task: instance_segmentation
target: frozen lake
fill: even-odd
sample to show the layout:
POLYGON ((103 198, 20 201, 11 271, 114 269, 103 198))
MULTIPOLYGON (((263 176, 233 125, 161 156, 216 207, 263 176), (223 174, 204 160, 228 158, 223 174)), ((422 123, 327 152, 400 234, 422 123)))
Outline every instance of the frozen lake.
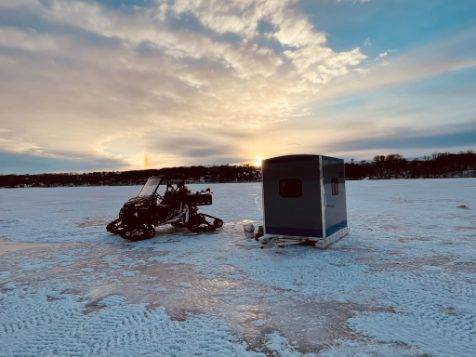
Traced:
POLYGON ((214 194, 214 205, 201 209, 225 220, 224 229, 212 234, 195 234, 166 226, 151 240, 132 243, 105 232, 105 223, 114 218, 125 200, 137 193, 139 187, 101 187, 0 189, 0 355, 107 355, 242 356, 281 355, 285 356, 398 355, 473 356, 476 349, 476 179, 347 181, 349 235, 326 251, 303 246, 263 249, 255 242, 244 239, 241 225, 248 222, 261 223, 261 184, 232 184, 190 185, 191 190, 210 186, 214 194))

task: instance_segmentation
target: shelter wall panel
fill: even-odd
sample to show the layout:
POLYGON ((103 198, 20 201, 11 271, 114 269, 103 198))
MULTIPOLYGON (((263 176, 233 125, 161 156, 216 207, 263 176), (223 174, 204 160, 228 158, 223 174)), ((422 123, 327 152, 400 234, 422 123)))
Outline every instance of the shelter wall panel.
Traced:
POLYGON ((303 236, 322 236, 320 179, 319 164, 319 157, 315 155, 303 155, 299 156, 282 157, 263 161, 263 203, 265 219, 265 233, 303 236), (290 195, 286 196, 286 187, 282 187, 288 183, 291 185, 290 195), (301 181, 301 194, 296 196, 299 190, 296 186, 296 180, 301 181))
POLYGON ((324 156, 322 158, 325 199, 325 209, 326 235, 330 235, 347 226, 346 194, 345 187, 345 170, 344 161, 340 159, 324 156))

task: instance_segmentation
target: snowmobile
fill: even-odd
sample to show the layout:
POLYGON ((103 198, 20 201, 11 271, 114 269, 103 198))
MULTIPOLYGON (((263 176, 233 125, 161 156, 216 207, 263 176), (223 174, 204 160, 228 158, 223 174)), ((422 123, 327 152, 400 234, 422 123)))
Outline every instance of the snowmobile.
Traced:
POLYGON ((174 179, 163 176, 152 176, 146 182, 136 197, 131 198, 124 204, 119 213, 119 217, 106 226, 107 231, 114 234, 118 234, 125 239, 134 241, 152 238, 156 232, 154 226, 169 224, 175 227, 184 227, 194 232, 212 231, 223 226, 223 221, 216 217, 198 212, 197 206, 212 204, 212 194, 209 188, 198 192, 192 192, 186 187, 183 179, 174 179))

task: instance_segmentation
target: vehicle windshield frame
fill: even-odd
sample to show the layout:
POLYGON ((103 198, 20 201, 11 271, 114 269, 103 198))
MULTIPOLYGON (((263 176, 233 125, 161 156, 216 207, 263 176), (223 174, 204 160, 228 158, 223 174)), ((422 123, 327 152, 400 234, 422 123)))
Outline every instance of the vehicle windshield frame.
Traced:
POLYGON ((143 186, 139 192, 137 196, 138 197, 151 197, 156 193, 158 188, 161 184, 163 181, 163 177, 161 176, 151 176, 143 186))

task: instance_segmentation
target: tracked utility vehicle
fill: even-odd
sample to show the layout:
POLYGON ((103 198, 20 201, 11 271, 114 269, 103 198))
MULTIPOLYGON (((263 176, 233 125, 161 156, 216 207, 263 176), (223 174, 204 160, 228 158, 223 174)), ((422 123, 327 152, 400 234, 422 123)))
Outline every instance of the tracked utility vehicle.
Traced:
POLYGON ((130 199, 124 204, 119 213, 119 217, 106 226, 107 231, 133 241, 151 238, 156 234, 154 227, 169 224, 176 227, 185 227, 193 232, 211 231, 223 226, 223 221, 219 218, 198 212, 198 206, 212 204, 212 192, 208 189, 197 192, 192 192, 186 187, 183 179, 174 179, 163 176, 152 176, 146 182, 137 196, 130 199))

